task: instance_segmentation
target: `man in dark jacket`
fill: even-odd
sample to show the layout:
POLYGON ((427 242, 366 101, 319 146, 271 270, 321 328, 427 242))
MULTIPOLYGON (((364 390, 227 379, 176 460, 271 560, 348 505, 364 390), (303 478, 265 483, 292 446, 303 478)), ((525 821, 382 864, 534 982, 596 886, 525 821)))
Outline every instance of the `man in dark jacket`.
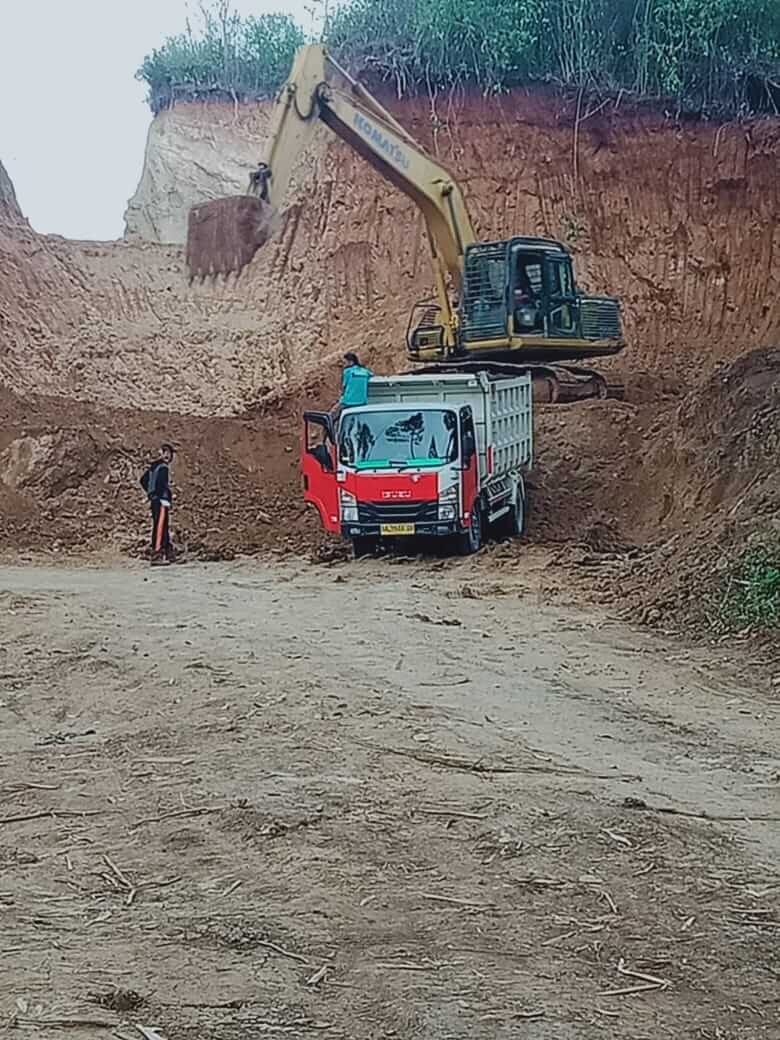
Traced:
POLYGON ((170 477, 174 454, 174 448, 169 444, 163 444, 160 450, 160 457, 151 463, 141 479, 141 483, 149 498, 152 521, 151 559, 152 565, 160 565, 173 562, 175 554, 170 537, 170 514, 172 503, 172 494, 170 484, 170 477))

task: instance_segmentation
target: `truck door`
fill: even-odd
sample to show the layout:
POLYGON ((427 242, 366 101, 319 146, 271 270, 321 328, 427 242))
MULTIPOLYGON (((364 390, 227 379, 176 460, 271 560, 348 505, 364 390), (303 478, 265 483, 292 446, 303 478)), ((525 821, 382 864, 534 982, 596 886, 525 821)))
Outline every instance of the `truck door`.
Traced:
POLYGON ((469 516, 479 492, 479 477, 478 473, 479 455, 471 406, 465 406, 460 409, 460 457, 462 472, 462 498, 461 507, 462 515, 469 516))
POLYGON ((318 510, 324 529, 330 532, 340 533, 340 522, 336 473, 336 447, 333 421, 328 413, 305 412, 304 417, 304 426, 301 465, 305 502, 313 504, 318 510))

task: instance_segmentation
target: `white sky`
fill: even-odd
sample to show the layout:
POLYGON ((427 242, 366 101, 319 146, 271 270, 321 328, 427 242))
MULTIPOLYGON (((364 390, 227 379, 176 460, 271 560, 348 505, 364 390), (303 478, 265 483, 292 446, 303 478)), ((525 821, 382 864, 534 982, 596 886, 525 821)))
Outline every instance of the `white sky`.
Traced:
MULTIPOLYGON (((187 12, 197 24, 197 3, 181 0, 0 0, 2 27, 0 35, 0 157, 14 184, 21 208, 36 230, 75 238, 112 239, 124 233, 123 213, 140 177, 145 141, 152 114, 144 102, 147 87, 133 78, 146 53, 160 45, 165 36, 184 31, 187 12)), ((287 11, 305 25, 311 23, 305 11, 312 0, 235 0, 233 6, 244 14, 287 11)))

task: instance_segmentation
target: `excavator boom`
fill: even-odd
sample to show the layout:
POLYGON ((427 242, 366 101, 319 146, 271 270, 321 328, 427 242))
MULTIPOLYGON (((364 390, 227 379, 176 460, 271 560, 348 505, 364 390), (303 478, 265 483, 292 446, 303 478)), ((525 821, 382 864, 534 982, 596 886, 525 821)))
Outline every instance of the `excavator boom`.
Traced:
POLYGON ((265 157, 252 177, 247 195, 215 200, 194 207, 190 210, 186 258, 192 278, 240 272, 273 233, 276 215, 288 190, 296 160, 312 140, 318 124, 322 123, 366 160, 380 175, 412 199, 423 215, 432 249, 437 296, 450 337, 454 336, 455 317, 447 288, 447 275, 455 292, 460 292, 465 250, 476 239, 461 191, 452 176, 420 147, 385 108, 329 56, 323 46, 311 45, 298 50, 289 80, 281 90, 272 115, 265 157))

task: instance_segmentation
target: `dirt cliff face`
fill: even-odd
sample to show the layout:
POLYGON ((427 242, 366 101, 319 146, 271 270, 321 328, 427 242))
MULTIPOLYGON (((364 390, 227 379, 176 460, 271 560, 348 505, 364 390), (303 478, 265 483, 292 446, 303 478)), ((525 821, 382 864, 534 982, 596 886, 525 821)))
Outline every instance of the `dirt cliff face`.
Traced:
POLYGON ((6 226, 24 224, 26 223, 18 203, 13 185, 1 161, 0 164, 0 224, 5 224, 6 226))
MULTIPOLYGON (((302 158, 279 231, 238 282, 187 286, 179 247, 159 245, 160 238, 181 239, 188 202, 238 188, 258 153, 267 112, 256 107, 181 105, 153 125, 142 184, 128 214, 128 242, 113 244, 82 243, 35 235, 19 221, 12 191, 4 190, 6 221, 0 240, 0 380, 19 394, 37 391, 109 405, 164 409, 202 415, 239 413, 249 402, 303 381, 346 349, 356 349, 381 369, 405 364, 403 340, 409 306, 431 293, 428 250, 415 209, 404 196, 386 187, 360 159, 328 136, 302 158)), ((629 348, 617 364, 631 381, 639 370, 651 370, 669 382, 707 376, 716 362, 773 342, 780 324, 779 238, 778 124, 683 128, 645 117, 600 112, 579 125, 575 161, 572 117, 554 104, 522 96, 488 102, 474 99, 440 110, 434 136, 429 108, 420 102, 397 105, 398 117, 459 175, 485 238, 520 230, 562 236, 573 249, 581 283, 591 290, 615 292, 624 302, 629 348)))
POLYGON ((164 111, 153 120, 148 135, 141 180, 125 214, 126 228, 125 238, 129 241, 182 244, 185 239, 188 209, 196 201, 243 192, 246 188, 248 173, 257 163, 259 156, 258 142, 262 141, 267 126, 267 107, 247 106, 232 114, 225 106, 189 104, 164 111))
POLYGON ((0 224, 0 384, 20 395, 38 393, 98 403, 102 406, 168 410, 185 414, 220 415, 242 412, 247 402, 287 382, 289 376, 304 370, 310 357, 327 354, 322 314, 315 315, 305 332, 297 335, 298 319, 295 296, 279 292, 278 280, 188 286, 180 248, 136 243, 90 243, 37 235, 23 222, 9 218, 0 224))
MULTIPOLYGON (((627 365, 657 370, 676 364, 687 373, 695 363, 709 370, 714 362, 769 341, 780 326, 780 278, 774 258, 780 249, 780 185, 776 173, 780 151, 780 130, 775 120, 744 126, 682 126, 658 117, 604 108, 579 120, 557 100, 519 94, 499 99, 462 98, 433 110, 426 101, 391 103, 399 120, 449 167, 463 185, 482 238, 491 239, 514 233, 546 234, 562 239, 574 252, 580 284, 589 290, 614 293, 622 298, 631 350, 627 365)), ((301 161, 280 232, 247 274, 248 293, 260 301, 269 282, 279 303, 295 299, 294 310, 322 342, 357 338, 390 363, 403 360, 402 334, 407 305, 431 292, 428 251, 413 204, 381 181, 358 156, 323 131, 319 143, 301 161)), ((261 106, 179 105, 156 120, 151 130, 144 176, 128 211, 127 232, 131 240, 183 242, 186 207, 195 201, 241 190, 261 151, 267 114, 261 106)))
MULTIPOLYGON (((148 135, 141 180, 125 214, 125 239, 132 242, 149 242, 182 245, 185 239, 189 206, 198 202, 246 191, 249 175, 261 158, 271 107, 266 104, 231 105, 200 103, 186 103, 160 113, 152 122, 148 135)), ((296 163, 290 193, 290 200, 311 196, 316 189, 317 159, 324 153, 328 132, 324 127, 315 137, 315 145, 296 163)))

